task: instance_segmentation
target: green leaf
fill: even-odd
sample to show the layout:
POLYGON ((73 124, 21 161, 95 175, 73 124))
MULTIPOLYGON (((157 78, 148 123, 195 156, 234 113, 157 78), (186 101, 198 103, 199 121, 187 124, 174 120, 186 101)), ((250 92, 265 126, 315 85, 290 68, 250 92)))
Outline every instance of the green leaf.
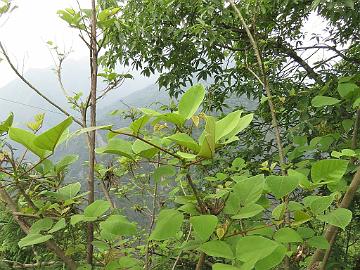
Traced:
POLYGON ((267 185, 270 189, 271 193, 273 193, 277 199, 279 199, 287 195, 293 191, 295 190, 299 183, 299 178, 294 176, 268 176, 266 180, 267 185))
POLYGON ((60 172, 65 169, 65 168, 78 160, 79 156, 77 155, 68 155, 64 157, 55 165, 55 168, 56 172, 60 172))
POLYGON ((273 209, 272 213, 272 217, 276 220, 281 220, 283 217, 285 213, 286 208, 286 204, 285 203, 281 203, 283 204, 280 204, 273 209))
POLYGON ((311 169, 311 174, 312 180, 314 183, 318 183, 324 181, 330 181, 337 182, 342 178, 345 173, 347 169, 348 163, 348 161, 344 160, 331 159, 327 159, 325 160, 321 160, 314 163, 311 169))
POLYGON ((176 235, 179 231, 183 221, 183 214, 176 210, 172 209, 166 209, 160 211, 156 224, 156 226, 152 233, 151 232, 150 240, 165 240, 176 236, 176 235))
POLYGON ((44 156, 48 153, 46 151, 38 147, 34 144, 34 140, 36 139, 36 135, 28 131, 22 129, 10 127, 9 130, 9 136, 12 140, 21 144, 24 146, 29 150, 41 158, 46 157, 44 156))
POLYGON ((343 208, 338 208, 325 215, 318 215, 317 218, 319 220, 330 224, 334 226, 342 228, 344 231, 345 229, 345 228, 351 221, 352 217, 352 213, 350 210, 343 208))
POLYGON ((359 87, 355 84, 350 82, 346 83, 339 83, 337 90, 342 98, 346 98, 352 95, 355 90, 358 90, 359 87))
POLYGON ((182 126, 186 120, 183 115, 181 115, 176 112, 174 113, 170 113, 162 114, 156 117, 157 118, 153 121, 153 125, 154 124, 160 121, 163 121, 172 123, 178 126, 182 126))
POLYGON ((246 206, 241 208, 237 214, 231 217, 233 219, 240 219, 249 218, 255 216, 263 211, 264 211, 264 209, 261 205, 255 204, 250 204, 246 206))
POLYGON ((312 237, 306 241, 309 246, 312 247, 320 249, 324 249, 325 250, 329 248, 330 246, 330 245, 324 236, 316 236, 312 237))
POLYGON ((76 136, 93 131, 100 130, 110 130, 112 127, 112 125, 105 125, 101 126, 97 126, 84 128, 78 130, 73 133, 74 136, 76 136))
POLYGON ((202 102, 205 96, 205 87, 199 84, 196 84, 187 90, 181 98, 178 106, 179 110, 179 113, 186 119, 190 119, 195 113, 198 109, 202 102))
POLYGON ((47 241, 52 238, 52 235, 31 234, 30 234, 20 240, 18 244, 20 248, 33 245, 39 244, 47 241))
POLYGON ((239 270, 241 269, 234 266, 220 263, 216 263, 212 265, 212 270, 239 270))
POLYGON ((108 145, 104 147, 96 148, 96 153, 106 153, 115 154, 127 157, 133 160, 132 144, 128 141, 118 138, 113 138, 108 141, 108 145))
POLYGON ((154 178, 155 182, 159 183, 160 182, 162 177, 170 177, 175 175, 176 174, 176 170, 174 166, 169 165, 165 165, 157 168, 156 169, 154 172, 154 178))
POLYGON ((264 187, 265 180, 263 175, 258 175, 253 177, 247 178, 239 182, 234 185, 233 190, 230 194, 224 209, 225 213, 230 214, 237 214, 240 209, 240 205, 245 206, 256 203, 260 198, 262 194, 264 187))
POLYGON ((206 124, 205 129, 203 134, 203 138, 201 141, 199 137, 200 145, 200 149, 198 155, 199 156, 211 159, 214 156, 215 152, 215 120, 212 116, 207 116, 206 119, 206 124))
POLYGON ((311 103, 313 107, 321 107, 334 105, 340 102, 341 101, 335 98, 324 96, 317 96, 312 99, 311 103))
POLYGON ((212 215, 200 215, 202 216, 198 216, 192 217, 190 218, 190 222, 192 225, 197 236, 203 241, 207 241, 209 238, 213 233, 218 223, 218 219, 216 216, 212 215))
POLYGON ((183 133, 176 133, 166 138, 178 144, 179 145, 183 146, 195 152, 198 152, 200 148, 197 142, 191 137, 187 134, 183 133))
POLYGON ((215 142, 217 142, 224 137, 230 133, 236 127, 238 123, 242 112, 240 109, 229 114, 220 120, 216 122, 216 128, 215 126, 216 131, 215 142))
POLYGON ((298 230, 297 231, 303 239, 307 239, 313 237, 315 233, 313 229, 305 227, 300 227, 296 229, 298 230))
POLYGON ((105 232, 108 233, 120 236, 128 236, 132 235, 136 233, 136 225, 133 223, 129 222, 125 216, 119 215, 112 215, 105 220, 106 221, 100 222, 100 229, 105 232))
POLYGON ((184 152, 179 151, 175 153, 180 157, 184 159, 192 160, 196 159, 197 156, 193 154, 189 153, 185 153, 185 152, 184 152))
POLYGON ((299 234, 299 233, 294 230, 290 228, 282 228, 275 232, 274 237, 275 240, 282 243, 291 243, 302 242, 303 240, 299 234))
POLYGON ((66 222, 64 218, 61 218, 52 228, 52 229, 47 232, 51 234, 58 231, 61 230, 66 227, 66 222))
POLYGON ((159 152, 159 149, 158 149, 151 145, 141 140, 137 139, 133 144, 132 147, 132 151, 136 154, 145 158, 149 158, 148 159, 152 158, 155 154, 159 152))
POLYGON ((279 244, 271 240, 261 236, 246 236, 240 238, 237 243, 236 248, 236 259, 241 260, 239 261, 246 262, 253 261, 254 263, 270 255, 279 245, 279 244))
POLYGON ((5 133, 3 132, 8 132, 8 131, 11 126, 13 122, 14 117, 13 113, 10 113, 6 120, 4 120, 4 121, 0 123, 0 134, 5 133))
POLYGON ((119 260, 119 265, 120 269, 127 270, 140 270, 144 268, 142 267, 141 266, 141 261, 137 259, 133 258, 129 256, 122 256, 119 260))
POLYGON ((41 219, 32 224, 31 228, 29 229, 29 233, 32 234, 37 234, 43 231, 47 231, 48 230, 52 227, 53 223, 53 220, 50 218, 44 218, 42 219, 41 219))
POLYGON ((148 115, 143 115, 143 116, 139 118, 130 124, 130 128, 136 136, 137 135, 138 135, 140 130, 143 128, 150 119, 151 117, 148 115))
POLYGON ((65 130, 71 125, 73 121, 72 117, 68 117, 68 118, 54 127, 49 129, 35 138, 34 143, 39 148, 53 152, 55 148, 59 142, 60 139, 65 130))
POLYGON ((254 114, 247 114, 239 119, 237 126, 228 134, 224 137, 224 139, 228 139, 233 137, 239 133, 247 127, 249 126, 253 119, 254 114))
POLYGON ((232 250, 230 246, 226 242, 219 240, 213 240, 203 244, 199 247, 199 251, 200 250, 209 256, 218 257, 229 259, 233 259, 234 255, 232 250))
POLYGON ((291 224, 294 226, 298 226, 311 220, 312 219, 310 215, 303 211, 295 211, 294 214, 294 222, 291 224))
POLYGON ((320 214, 322 213, 329 208, 332 203, 334 199, 332 196, 320 196, 311 202, 310 207, 311 211, 315 214, 320 214))
POLYGON ((64 201, 70 199, 74 198, 79 192, 81 188, 81 184, 78 182, 74 183, 73 183, 60 188, 57 192, 58 196, 59 194, 59 199, 64 201))
POLYGON ((71 215, 70 224, 73 226, 75 226, 77 223, 85 221, 92 222, 90 221, 94 221, 98 218, 94 217, 85 217, 84 215, 76 214, 72 216, 71 215))
POLYGON ((263 270, 274 269, 274 267, 278 266, 283 260, 286 254, 287 250, 283 245, 279 245, 270 255, 258 261, 255 265, 255 269, 258 270, 263 270))
POLYGON ((104 214, 110 207, 110 203, 108 201, 100 200, 96 200, 85 208, 84 212, 84 216, 87 217, 95 217, 97 218, 104 214))

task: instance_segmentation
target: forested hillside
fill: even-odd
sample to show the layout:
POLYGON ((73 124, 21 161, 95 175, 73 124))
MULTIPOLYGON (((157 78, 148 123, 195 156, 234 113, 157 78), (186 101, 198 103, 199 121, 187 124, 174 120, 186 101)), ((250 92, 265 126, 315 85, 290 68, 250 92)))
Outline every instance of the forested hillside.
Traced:
MULTIPOLYGON (((81 60, 72 59, 70 45, 52 40, 44 41, 54 65, 48 69, 24 69, 18 62, 10 42, 0 34, 0 65, 15 74, 17 79, 7 84, 0 78, 0 186, 0 269, 139 270, 188 270, 263 270, 274 269, 297 270, 337 270, 360 269, 360 150, 359 146, 360 104, 360 0, 192 0, 68 0, 69 7, 59 10, 54 14, 69 31, 74 31, 89 57, 81 60)), ((0 28, 6 31, 9 20, 16 19, 19 25, 29 23, 27 18, 20 19, 17 12, 25 6, 23 0, 0 0, 0 28)), ((34 0, 32 0, 35 13, 46 5, 34 0)), ((33 39, 42 32, 40 28, 31 33, 33 39)))

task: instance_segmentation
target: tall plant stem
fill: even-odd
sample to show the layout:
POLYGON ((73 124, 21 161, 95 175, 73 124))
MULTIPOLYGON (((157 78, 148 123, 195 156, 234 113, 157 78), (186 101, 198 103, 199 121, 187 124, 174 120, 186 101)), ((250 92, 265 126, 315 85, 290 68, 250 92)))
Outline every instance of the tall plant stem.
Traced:
POLYGON ((275 137, 277 145, 279 157, 279 162, 281 169, 282 174, 285 175, 285 166, 283 145, 282 144, 280 131, 276 115, 276 111, 272 99, 272 95, 265 68, 262 58, 261 53, 252 33, 246 23, 240 11, 235 4, 233 0, 227 0, 231 5, 235 11, 240 21, 246 32, 255 53, 255 54, 260 72, 260 76, 256 76, 256 78, 261 78, 259 82, 263 87, 266 93, 268 103, 271 115, 273 128, 275 133, 275 137))
MULTIPOLYGON (((321 249, 316 250, 309 265, 308 269, 319 269, 324 270, 326 266, 328 260, 330 256, 331 250, 336 238, 338 231, 337 227, 330 225, 327 229, 325 233, 325 237, 329 243, 329 247, 324 254, 321 249), (322 258, 321 266, 318 264, 322 258)), ((354 176, 340 204, 339 208, 348 208, 350 205, 357 191, 360 186, 360 167, 358 167, 357 171, 354 176)), ((358 135, 360 123, 360 109, 357 112, 356 120, 354 126, 352 138, 352 144, 351 146, 353 150, 357 148, 358 135)))
MULTIPOLYGON (((278 121, 277 119, 275 107, 273 103, 271 90, 267 76, 267 74, 260 50, 256 41, 240 11, 235 4, 234 0, 228 0, 228 1, 235 11, 242 25, 246 32, 250 42, 253 48, 257 61, 258 67, 260 72, 260 76, 255 76, 259 81, 259 82, 263 87, 266 93, 268 103, 271 115, 272 121, 272 125, 274 129, 275 137, 278 150, 279 159, 279 163, 282 175, 286 175, 285 166, 284 152, 281 137, 280 129, 278 125, 278 121)), ((286 257, 284 267, 286 269, 290 269, 290 262, 288 257, 286 257)), ((288 223, 290 216, 288 211, 285 216, 285 222, 288 223)), ((287 204, 288 199, 284 202, 287 204)))
MULTIPOLYGON (((97 58, 98 54, 97 50, 96 33, 96 19, 96 0, 91 1, 92 14, 91 19, 90 56, 91 83, 90 96, 90 127, 96 126, 96 108, 97 76, 98 67, 97 62, 97 58)), ((88 197, 88 204, 94 203, 94 196, 95 162, 95 154, 96 130, 89 132, 89 166, 88 189, 89 192, 88 197)), ((93 261, 93 244, 92 244, 94 237, 94 224, 91 222, 88 223, 87 246, 87 263, 92 265, 93 261)))

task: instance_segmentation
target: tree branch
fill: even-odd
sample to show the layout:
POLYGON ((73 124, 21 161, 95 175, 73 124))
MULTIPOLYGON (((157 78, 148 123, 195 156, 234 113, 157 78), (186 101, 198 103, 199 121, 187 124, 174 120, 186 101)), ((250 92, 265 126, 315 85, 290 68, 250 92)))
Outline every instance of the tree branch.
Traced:
MULTIPOLYGON (((37 94, 65 115, 67 116, 71 116, 71 114, 67 112, 67 111, 63 109, 47 97, 27 80, 17 69, 12 62, 7 53, 1 42, 0 43, 0 48, 4 56, 11 68, 20 79, 37 94)), ((82 126, 82 123, 74 117, 73 116, 74 122, 75 122, 81 126, 82 126)))

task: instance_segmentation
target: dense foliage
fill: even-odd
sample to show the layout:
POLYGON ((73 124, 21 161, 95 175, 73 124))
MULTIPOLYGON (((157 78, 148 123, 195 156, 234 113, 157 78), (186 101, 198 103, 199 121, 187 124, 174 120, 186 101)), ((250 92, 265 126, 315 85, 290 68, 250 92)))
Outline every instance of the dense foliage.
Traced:
MULTIPOLYGON (((92 91, 83 101, 81 92, 66 98, 82 118, 78 120, 62 108, 58 108, 64 115, 64 120, 48 130, 42 130, 44 115, 40 114, 24 129, 15 127, 12 114, 0 124, 0 173, 1 217, 0 229, 2 267, 66 269, 208 269, 220 270, 271 269, 355 269, 360 266, 359 217, 359 190, 360 180, 358 138, 360 119, 359 27, 358 1, 254 1, 188 0, 101 1, 93 9, 61 10, 59 16, 78 31, 91 52, 92 91), (158 83, 179 101, 160 108, 135 108, 122 115, 132 120, 130 126, 118 128, 116 122, 95 126, 96 101, 132 75, 116 73, 117 63, 132 65, 146 75, 160 72, 158 83), (78 156, 74 153, 55 159, 54 154, 61 144, 67 144, 79 138, 87 139, 89 151, 89 178, 69 183, 67 176, 78 156), (327 33, 309 38, 302 27, 310 16, 322 17, 327 24, 327 33), (103 91, 96 91, 96 77, 102 78, 108 85, 103 91), (95 148, 95 135, 107 141, 95 148), (99 188, 95 194, 92 178, 96 178, 99 188), (237 103, 245 97, 253 106, 237 103), (327 51, 319 61, 319 50, 327 51), (103 66, 98 74, 97 63, 103 66)), ((64 59, 57 46, 49 42, 59 55, 58 75, 64 59)), ((11 1, 4 1, 0 14, 11 11, 11 1)), ((6 51, 1 47, 5 59, 11 63, 6 51)))

